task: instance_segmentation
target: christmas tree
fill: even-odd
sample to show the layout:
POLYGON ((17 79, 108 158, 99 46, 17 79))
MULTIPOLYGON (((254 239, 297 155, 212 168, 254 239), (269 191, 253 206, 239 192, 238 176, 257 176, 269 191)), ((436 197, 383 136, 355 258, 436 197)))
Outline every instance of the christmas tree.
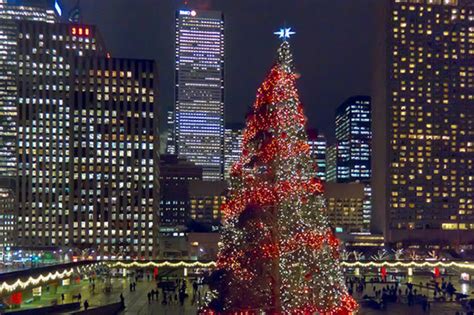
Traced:
POLYGON ((217 270, 211 275, 208 308, 209 313, 230 314, 245 311, 251 313, 263 312, 270 314, 349 314, 358 308, 357 304, 346 290, 342 269, 339 265, 339 244, 331 229, 326 216, 322 182, 315 177, 316 166, 310 155, 305 126, 306 121, 296 87, 296 74, 293 68, 292 54, 287 39, 291 29, 282 29, 280 36, 284 39, 278 50, 277 61, 258 90, 252 113, 247 118, 241 158, 232 168, 228 201, 223 208, 224 220, 221 245, 217 263, 217 270))

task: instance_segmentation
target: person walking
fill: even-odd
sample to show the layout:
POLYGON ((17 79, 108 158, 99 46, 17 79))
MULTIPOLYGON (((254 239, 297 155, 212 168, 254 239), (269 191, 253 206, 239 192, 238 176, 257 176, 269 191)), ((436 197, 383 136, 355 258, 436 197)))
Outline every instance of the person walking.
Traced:
POLYGON ((125 308, 124 299, 122 292, 120 295, 120 300, 122 307, 122 309, 125 308))
POLYGON ((88 300, 85 300, 84 303, 84 308, 87 312, 89 305, 88 300))
POLYGON ((62 304, 63 303, 64 305, 65 296, 63 292, 61 295, 62 304))

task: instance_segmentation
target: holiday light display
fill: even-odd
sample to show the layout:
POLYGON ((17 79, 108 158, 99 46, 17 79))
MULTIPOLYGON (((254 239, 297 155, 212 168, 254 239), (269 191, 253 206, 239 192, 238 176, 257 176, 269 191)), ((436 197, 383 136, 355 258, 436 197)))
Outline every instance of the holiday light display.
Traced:
POLYGON ((252 113, 247 117, 247 125, 244 131, 243 148, 241 158, 232 168, 228 202, 223 206, 224 224, 216 269, 209 279, 211 291, 206 298, 206 307, 202 309, 203 314, 265 313, 270 314, 350 314, 358 308, 357 304, 347 292, 339 259, 339 243, 329 226, 325 211, 322 182, 316 178, 315 162, 310 157, 305 125, 306 121, 296 87, 296 75, 293 70, 292 56, 286 36, 278 51, 277 61, 258 90, 252 113))
POLYGON ((2 282, 0 285, 0 293, 7 292, 13 292, 24 289, 30 286, 35 286, 52 281, 70 277, 74 272, 73 267, 68 269, 61 272, 57 271, 58 272, 50 272, 45 275, 42 274, 36 277, 30 277, 26 280, 19 279, 14 282, 15 283, 9 284, 6 282, 2 282))
POLYGON ((156 262, 152 261, 144 262, 139 262, 135 261, 129 262, 122 262, 107 262, 107 266, 111 268, 144 268, 155 267, 160 268, 164 267, 177 268, 210 268, 215 267, 215 262, 202 262, 196 261, 192 262, 180 261, 170 261, 156 262))

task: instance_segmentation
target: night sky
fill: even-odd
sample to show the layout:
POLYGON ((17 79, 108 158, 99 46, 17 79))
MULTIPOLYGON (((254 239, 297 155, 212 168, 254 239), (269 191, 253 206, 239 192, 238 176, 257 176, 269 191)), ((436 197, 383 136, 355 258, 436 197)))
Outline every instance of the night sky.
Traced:
MULTIPOLYGON (((210 9, 223 11, 225 19, 225 52, 226 122, 242 122, 255 98, 256 89, 273 63, 279 41, 273 33, 285 23, 297 32, 291 39, 296 68, 301 75, 298 84, 300 95, 311 127, 315 127, 333 139, 334 109, 350 95, 370 94, 375 25, 374 5, 377 0, 261 0, 190 0, 187 7, 191 9, 210 9)), ((174 27, 176 10, 186 8, 183 1, 159 0, 81 0, 82 23, 98 25, 110 54, 117 57, 154 59, 158 61, 160 77, 160 104, 162 111, 161 126, 164 126, 166 110, 172 109, 174 100, 174 27)), ((78 0, 62 0, 64 10, 68 12, 78 0)))

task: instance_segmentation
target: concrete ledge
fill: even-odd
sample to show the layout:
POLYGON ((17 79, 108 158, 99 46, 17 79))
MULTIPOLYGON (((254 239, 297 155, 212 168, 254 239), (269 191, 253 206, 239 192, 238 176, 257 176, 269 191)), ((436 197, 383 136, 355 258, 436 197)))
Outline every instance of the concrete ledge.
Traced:
POLYGON ((121 302, 117 302, 119 303, 110 304, 98 307, 88 309, 87 311, 85 310, 72 313, 72 314, 76 315, 96 315, 101 314, 99 315, 107 314, 114 315, 112 314, 117 314, 124 309, 124 308, 121 302))
POLYGON ((42 315, 55 313, 66 312, 72 311, 80 309, 81 305, 79 302, 73 302, 75 303, 61 304, 51 306, 21 310, 10 312, 7 313, 9 314, 22 315, 42 315))

